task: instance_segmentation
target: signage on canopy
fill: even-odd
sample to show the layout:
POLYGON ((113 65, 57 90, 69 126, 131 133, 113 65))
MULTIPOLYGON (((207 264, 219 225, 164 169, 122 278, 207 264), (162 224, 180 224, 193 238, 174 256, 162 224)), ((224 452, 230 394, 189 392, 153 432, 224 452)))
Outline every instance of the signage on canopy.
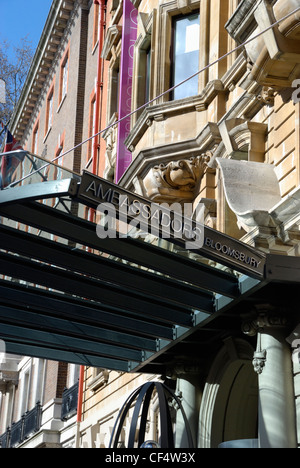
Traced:
MULTIPOLYGON (((114 209, 116 214, 122 218, 124 211, 124 207, 126 207, 126 215, 131 220, 138 220, 142 229, 147 228, 151 216, 156 210, 160 210, 160 216, 156 225, 157 230, 155 234, 165 239, 166 227, 164 220, 168 216, 170 221, 169 228, 177 219, 177 214, 156 204, 145 198, 124 189, 115 184, 103 179, 88 172, 84 171, 78 193, 78 199, 95 209, 102 204, 106 207, 110 204, 114 209), (142 211, 148 215, 143 218, 141 215, 142 211)), ((242 242, 197 222, 189 218, 188 220, 192 227, 189 231, 197 234, 198 238, 202 239, 201 246, 191 247, 195 252, 205 257, 227 266, 242 273, 259 278, 263 277, 266 257, 263 253, 242 242)), ((182 247, 186 248, 187 239, 183 236, 177 236, 173 228, 168 230, 170 241, 182 247)))

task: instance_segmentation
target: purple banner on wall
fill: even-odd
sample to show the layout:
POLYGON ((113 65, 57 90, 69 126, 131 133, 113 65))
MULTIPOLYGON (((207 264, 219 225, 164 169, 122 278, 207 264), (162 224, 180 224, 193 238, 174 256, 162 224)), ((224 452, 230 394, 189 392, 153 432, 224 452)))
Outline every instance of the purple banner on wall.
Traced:
MULTIPOLYGON (((132 88, 133 68, 134 46, 137 36, 137 17, 138 11, 133 5, 130 0, 123 0, 123 15, 122 38, 121 60, 120 69, 119 111, 118 116, 120 120, 131 112, 132 88)), ((118 182, 132 161, 132 156, 130 151, 125 147, 124 142, 130 132, 130 123, 131 117, 128 117, 120 122, 118 126, 117 156, 116 167, 116 182, 118 182)))

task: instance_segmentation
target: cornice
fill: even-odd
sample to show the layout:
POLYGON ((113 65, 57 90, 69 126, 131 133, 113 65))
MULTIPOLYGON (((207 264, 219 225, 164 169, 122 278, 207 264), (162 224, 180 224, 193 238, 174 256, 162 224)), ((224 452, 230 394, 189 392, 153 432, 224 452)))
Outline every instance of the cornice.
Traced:
POLYGON ((254 41, 245 45, 245 50, 247 54, 249 64, 248 85, 255 83, 261 86, 279 89, 291 86, 293 82, 299 75, 300 68, 299 35, 300 25, 299 14, 295 13, 295 0, 242 0, 234 13, 225 26, 226 29, 232 38, 240 44, 249 39, 252 35, 258 35, 259 32, 266 31, 259 37, 257 36, 254 41), (271 27, 274 23, 289 14, 284 21, 272 28, 271 27))
POLYGON ((242 0, 232 16, 225 25, 225 27, 231 37, 233 37, 240 45, 257 26, 254 16, 254 12, 258 4, 258 0, 242 0))
POLYGON ((115 24, 114 24, 107 29, 106 37, 105 38, 101 55, 101 57, 105 59, 106 60, 110 60, 110 59, 112 55, 112 47, 117 45, 121 38, 122 32, 122 26, 115 24))
POLYGON ((135 158, 127 170, 123 175, 119 182, 120 186, 127 189, 132 189, 135 180, 145 177, 150 169, 155 165, 162 163, 166 164, 172 161, 176 161, 197 156, 204 153, 219 144, 221 140, 221 138, 217 124, 209 122, 196 137, 195 139, 163 145, 158 147, 147 148, 141 151, 135 158))
POLYGON ((11 124, 11 130, 17 139, 21 140, 25 129, 29 121, 31 114, 51 67, 73 10, 77 0, 53 0, 48 17, 45 24, 41 37, 34 56, 24 85, 23 90, 13 114, 11 124))

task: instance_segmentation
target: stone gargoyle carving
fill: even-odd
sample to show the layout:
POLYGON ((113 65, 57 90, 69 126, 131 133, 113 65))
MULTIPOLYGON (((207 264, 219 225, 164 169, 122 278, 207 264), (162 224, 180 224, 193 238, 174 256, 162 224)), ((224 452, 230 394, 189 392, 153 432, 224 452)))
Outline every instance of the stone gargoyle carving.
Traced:
POLYGON ((157 203, 177 203, 192 202, 196 197, 200 190, 200 185, 211 157, 210 152, 205 154, 187 159, 183 159, 178 161, 172 161, 167 164, 162 164, 154 166, 148 173, 143 182, 146 194, 149 199, 157 203))

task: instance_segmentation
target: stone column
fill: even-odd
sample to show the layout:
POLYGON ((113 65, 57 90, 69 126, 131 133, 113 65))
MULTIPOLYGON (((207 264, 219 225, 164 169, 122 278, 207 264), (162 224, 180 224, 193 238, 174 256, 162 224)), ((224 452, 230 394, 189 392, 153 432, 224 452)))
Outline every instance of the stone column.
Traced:
MULTIPOLYGON (((191 430, 194 443, 194 447, 196 447, 198 431, 198 426, 199 412, 201 397, 201 391, 199 385, 199 375, 195 372, 189 373, 177 372, 177 384, 176 393, 179 397, 191 430)), ((176 416, 175 448, 189 448, 185 422, 181 411, 178 408, 176 416)))
POLYGON ((259 393, 258 426, 259 448, 297 448, 295 399, 294 390, 292 364, 292 357, 290 347, 286 341, 287 331, 285 322, 279 317, 262 315, 255 322, 257 337, 257 349, 255 353, 253 362, 255 371, 259 374, 259 393))

